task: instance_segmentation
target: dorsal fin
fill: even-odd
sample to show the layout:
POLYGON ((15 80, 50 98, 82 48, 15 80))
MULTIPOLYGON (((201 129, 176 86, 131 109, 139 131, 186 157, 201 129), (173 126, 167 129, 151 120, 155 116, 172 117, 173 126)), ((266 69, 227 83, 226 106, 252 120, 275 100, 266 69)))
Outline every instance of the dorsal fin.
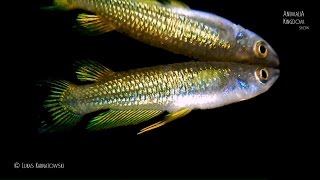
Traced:
POLYGON ((97 35, 109 32, 115 30, 115 27, 111 24, 105 21, 104 19, 97 15, 92 15, 83 13, 78 15, 77 20, 78 24, 74 27, 85 30, 80 32, 82 32, 88 35, 97 35))
POLYGON ((77 78, 81 81, 98 81, 107 76, 111 75, 115 72, 98 63, 94 61, 88 60, 84 60, 76 63, 75 65, 77 69, 76 70, 77 78))
POLYGON ((190 7, 184 3, 180 1, 176 0, 167 0, 170 5, 177 7, 189 9, 190 7))
POLYGON ((165 5, 170 5, 176 7, 185 8, 189 8, 189 6, 182 2, 178 0, 140 0, 138 1, 147 3, 151 4, 158 5, 162 4, 165 5))

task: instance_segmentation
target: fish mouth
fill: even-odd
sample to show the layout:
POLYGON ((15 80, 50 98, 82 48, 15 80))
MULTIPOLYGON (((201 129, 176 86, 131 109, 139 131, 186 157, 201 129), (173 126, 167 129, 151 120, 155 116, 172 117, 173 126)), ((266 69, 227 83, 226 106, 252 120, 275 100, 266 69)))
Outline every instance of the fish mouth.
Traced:
POLYGON ((269 50, 270 51, 268 57, 267 55, 268 59, 269 63, 270 61, 269 65, 270 67, 275 68, 279 66, 280 64, 279 56, 278 55, 272 47, 268 44, 269 50))
POLYGON ((269 44, 270 51, 269 55, 267 57, 269 62, 267 66, 269 67, 267 68, 270 68, 272 72, 271 76, 272 83, 273 85, 278 78, 279 78, 280 74, 280 68, 279 70, 280 62, 279 57, 278 55, 270 45, 269 44))
POLYGON ((270 58, 271 59, 269 65, 270 67, 275 68, 279 66, 280 65, 279 56, 275 53, 273 53, 270 58))
POLYGON ((278 69, 274 69, 274 75, 276 76, 280 76, 280 70, 278 69))
POLYGON ((280 75, 280 70, 276 68, 270 68, 272 69, 271 74, 271 80, 270 78, 271 85, 274 84, 279 77, 280 75))

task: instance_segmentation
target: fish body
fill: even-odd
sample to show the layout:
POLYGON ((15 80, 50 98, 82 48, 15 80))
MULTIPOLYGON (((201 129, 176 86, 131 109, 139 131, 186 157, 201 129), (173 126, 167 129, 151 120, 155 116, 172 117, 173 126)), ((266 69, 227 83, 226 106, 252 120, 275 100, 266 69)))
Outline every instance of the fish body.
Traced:
POLYGON ((203 61, 224 61, 237 62, 251 64, 258 64, 270 67, 276 67, 279 63, 278 56, 271 46, 263 39, 258 35, 226 19, 216 15, 191 9, 176 1, 169 1, 169 3, 161 3, 155 0, 55 0, 55 6, 67 9, 82 9, 93 13, 93 15, 80 14, 78 20, 81 26, 85 27, 87 30, 95 32, 108 32, 114 30, 126 34, 131 37, 153 46, 161 48, 178 54, 182 54, 203 61))
POLYGON ((57 128, 74 126, 84 115, 93 112, 103 110, 108 110, 92 120, 87 129, 105 129, 113 127, 136 124, 150 119, 166 111, 169 112, 168 121, 181 117, 194 109, 210 109, 252 98, 267 91, 277 79, 279 75, 279 70, 271 68, 264 68, 257 66, 233 63, 211 62, 189 62, 143 68, 120 72, 115 72, 110 70, 99 64, 91 62, 81 66, 77 72, 79 80, 94 81, 86 85, 75 85, 65 81, 60 81, 53 83, 53 90, 46 103, 45 107, 51 112, 57 128))

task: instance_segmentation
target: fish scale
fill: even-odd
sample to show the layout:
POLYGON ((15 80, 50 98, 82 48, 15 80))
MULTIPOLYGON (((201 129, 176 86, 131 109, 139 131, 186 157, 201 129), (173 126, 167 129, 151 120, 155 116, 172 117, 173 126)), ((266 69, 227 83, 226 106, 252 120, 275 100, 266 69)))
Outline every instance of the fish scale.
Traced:
POLYGON ((147 120, 160 114, 165 111, 169 112, 164 121, 159 122, 146 128, 142 129, 140 133, 159 127, 166 123, 183 116, 195 109, 205 109, 214 108, 252 98, 268 90, 279 76, 279 72, 277 69, 227 62, 203 62, 198 61, 148 67, 119 72, 115 72, 97 63, 87 63, 83 65, 77 71, 77 76, 80 81, 92 81, 86 85, 75 85, 65 81, 60 81, 52 83, 53 87, 45 106, 52 115, 54 122, 54 126, 65 127, 72 127, 78 122, 83 115, 100 110, 108 110, 100 114, 90 121, 88 128, 97 130, 125 125, 133 125, 147 120))
POLYGON ((83 99, 77 105, 82 109, 83 113, 87 113, 91 111, 95 111, 99 109, 114 108, 120 109, 129 107, 133 109, 132 104, 136 104, 138 106, 145 106, 149 105, 154 106, 163 106, 162 108, 169 105, 175 101, 174 97, 192 95, 192 93, 203 93, 207 91, 211 91, 211 87, 222 88, 217 86, 212 86, 212 83, 221 84, 217 78, 213 82, 211 77, 219 76, 223 77, 227 74, 218 69, 217 72, 207 76, 198 76, 200 72, 204 72, 207 70, 211 70, 213 67, 207 64, 190 63, 195 66, 190 67, 190 64, 176 65, 169 67, 175 71, 165 70, 169 68, 165 66, 160 66, 156 69, 148 68, 137 70, 134 73, 130 72, 120 72, 115 74, 114 76, 108 77, 104 80, 91 85, 87 85, 81 86, 72 92, 73 96, 77 99, 83 99))
POLYGON ((279 76, 279 71, 270 67, 274 67, 279 64, 277 55, 268 43, 255 34, 218 16, 177 6, 176 2, 168 4, 160 3, 154 0, 55 0, 55 5, 62 6, 67 9, 84 9, 96 15, 80 14, 77 21, 92 33, 101 33, 116 30, 148 44, 181 54, 193 57, 203 62, 190 62, 136 69, 123 72, 114 72, 97 63, 83 64, 77 72, 78 79, 82 81, 89 81, 93 83, 78 86, 65 81, 59 81, 52 84, 54 89, 46 102, 45 106, 52 115, 54 121, 53 125, 61 128, 74 126, 83 115, 100 110, 105 110, 89 122, 88 129, 98 130, 120 126, 136 124, 150 119, 165 111, 169 112, 164 120, 142 129, 140 133, 159 127, 178 118, 183 117, 194 109, 205 109, 214 108, 252 98, 268 90, 279 76))
POLYGON ((94 3, 98 5, 96 6, 92 4, 86 4, 87 0, 77 0, 77 8, 86 9, 95 13, 104 15, 106 16, 102 16, 106 21, 113 22, 113 24, 118 30, 118 31, 127 33, 134 38, 149 42, 156 46, 160 46, 163 44, 175 44, 179 45, 171 48, 179 49, 187 43, 193 47, 200 47, 214 49, 218 47, 228 49, 231 45, 227 42, 219 37, 218 30, 213 30, 206 25, 203 24, 175 13, 169 8, 163 7, 159 2, 159 6, 149 5, 139 1, 125 0, 99 0, 94 3), (155 40, 156 39, 160 40, 157 44, 155 40), (122 13, 127 10, 127 13, 122 13), (144 30, 149 28, 149 31, 144 30))
POLYGON ((65 10, 76 9, 81 9, 93 14, 91 15, 84 13, 78 15, 79 27, 89 34, 99 34, 109 32, 114 30, 127 35, 144 43, 179 54, 194 58, 201 61, 212 61, 235 62, 257 65, 263 65, 267 67, 277 67, 279 63, 278 55, 267 42, 258 35, 253 32, 238 25, 222 17, 212 14, 200 11, 194 10, 182 5, 175 0, 170 1, 166 3, 161 3, 155 0, 54 0, 55 6, 65 10))

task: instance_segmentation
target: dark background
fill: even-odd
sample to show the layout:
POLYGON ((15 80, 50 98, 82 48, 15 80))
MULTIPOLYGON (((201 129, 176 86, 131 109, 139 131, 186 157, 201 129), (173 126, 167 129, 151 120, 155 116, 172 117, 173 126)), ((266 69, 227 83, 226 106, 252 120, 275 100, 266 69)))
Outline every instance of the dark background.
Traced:
POLYGON ((18 38, 13 38, 11 58, 2 67, 10 72, 3 89, 10 91, 3 95, 3 99, 9 100, 5 104, 5 115, 2 120, 9 123, 1 126, 4 155, 1 175, 5 177, 65 177, 84 178, 88 177, 121 178, 231 178, 239 177, 274 178, 280 174, 297 173, 301 171, 300 166, 306 164, 305 160, 313 159, 309 152, 313 151, 315 133, 312 129, 315 118, 311 118, 312 106, 305 102, 312 95, 313 79, 317 71, 311 69, 316 66, 314 54, 318 54, 313 44, 316 30, 314 17, 315 11, 311 10, 312 5, 306 2, 286 2, 280 3, 268 1, 251 2, 239 1, 232 2, 228 1, 183 0, 192 8, 214 13, 257 33, 270 43, 280 57, 280 77, 269 91, 253 99, 211 110, 195 110, 185 117, 153 131, 137 136, 137 132, 151 123, 143 123, 136 126, 117 128, 102 132, 90 133, 81 130, 51 135, 40 135, 37 131, 40 121, 50 117, 40 108, 47 92, 45 87, 37 86, 42 80, 53 79, 64 79, 76 82, 73 64, 76 60, 88 59, 95 60, 116 71, 161 64, 188 61, 188 58, 146 45, 116 32, 112 32, 99 36, 86 36, 72 29, 78 11, 67 12, 45 11, 38 10, 42 6, 50 5, 50 1, 43 1, 26 6, 27 12, 22 16, 16 15, 21 22, 16 29, 18 38), (284 11, 302 11, 306 14, 304 18, 309 30, 299 30, 299 25, 284 25, 282 21, 284 11), (14 162, 26 163, 49 162, 55 163, 60 162, 65 164, 65 169, 13 169, 14 162))

